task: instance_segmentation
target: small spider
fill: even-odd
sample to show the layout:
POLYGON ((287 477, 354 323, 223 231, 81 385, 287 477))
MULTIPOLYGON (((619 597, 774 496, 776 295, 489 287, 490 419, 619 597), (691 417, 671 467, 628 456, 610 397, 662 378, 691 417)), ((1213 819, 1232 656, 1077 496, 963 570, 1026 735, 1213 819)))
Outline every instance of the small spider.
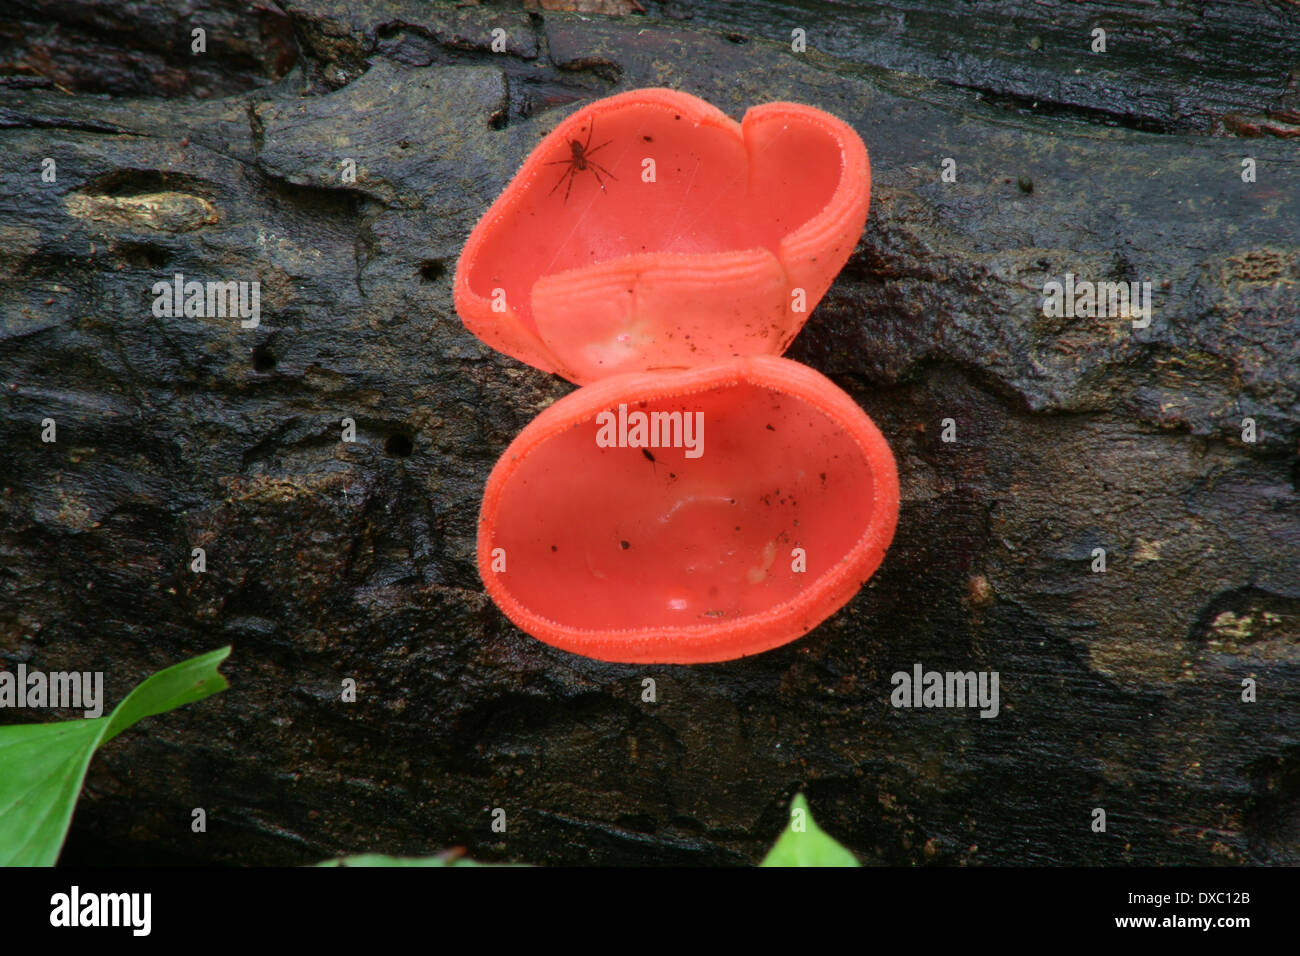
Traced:
POLYGON ((547 195, 553 194, 561 183, 567 183, 564 198, 566 204, 574 180, 579 173, 590 170, 596 178, 601 189, 605 190, 605 184, 601 177, 602 172, 613 181, 616 177, 606 168, 590 158, 594 153, 608 145, 613 140, 608 140, 594 147, 590 147, 591 138, 594 131, 594 119, 589 126, 585 143, 574 139, 569 141, 571 154, 569 158, 549 162, 544 165, 564 164, 568 167, 547 195))

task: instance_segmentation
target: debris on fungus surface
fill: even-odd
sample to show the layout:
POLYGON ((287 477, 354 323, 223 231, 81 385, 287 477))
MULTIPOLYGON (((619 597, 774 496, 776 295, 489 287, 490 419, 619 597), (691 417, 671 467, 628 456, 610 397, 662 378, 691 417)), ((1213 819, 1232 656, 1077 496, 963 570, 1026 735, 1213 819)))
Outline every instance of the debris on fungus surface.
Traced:
POLYGON ((856 131, 836 117, 806 105, 773 102, 750 109, 739 124, 702 99, 653 87, 598 100, 568 117, 542 140, 470 235, 458 264, 453 290, 457 310, 468 330, 498 351, 581 384, 623 372, 692 367, 737 356, 783 353, 849 256, 865 222, 869 206, 870 172, 867 151, 856 131))

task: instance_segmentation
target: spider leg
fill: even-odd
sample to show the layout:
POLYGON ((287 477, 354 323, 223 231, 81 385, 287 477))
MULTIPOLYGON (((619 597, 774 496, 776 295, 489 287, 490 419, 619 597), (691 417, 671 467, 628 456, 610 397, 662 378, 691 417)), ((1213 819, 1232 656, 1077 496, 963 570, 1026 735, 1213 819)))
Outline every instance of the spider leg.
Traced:
POLYGON ((573 182, 576 177, 577 169, 576 164, 570 168, 568 179, 568 185, 566 188, 564 199, 564 203, 567 203, 573 182))
POLYGON ((573 171, 572 164, 570 167, 556 182, 548 193, 548 196, 554 193, 558 189, 559 185, 567 179, 571 179, 573 171))
POLYGON ((584 144, 583 149, 584 155, 587 151, 587 148, 590 144, 591 138, 594 131, 594 117, 589 125, 586 142, 584 144))
POLYGON ((617 177, 611 172, 600 164, 588 159, 587 162, 589 167, 593 168, 593 171, 598 170, 605 173, 606 176, 613 180, 617 180, 617 177))
POLYGON ((584 156, 589 156, 600 149, 610 144, 613 140, 608 140, 593 148, 589 149, 584 148, 584 156))

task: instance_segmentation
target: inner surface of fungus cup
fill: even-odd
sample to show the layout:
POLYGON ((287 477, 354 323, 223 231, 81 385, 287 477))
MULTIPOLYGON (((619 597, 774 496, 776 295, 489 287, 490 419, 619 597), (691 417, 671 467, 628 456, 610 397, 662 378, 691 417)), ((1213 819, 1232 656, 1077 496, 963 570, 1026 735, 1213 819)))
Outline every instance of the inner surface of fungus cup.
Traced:
POLYGON ((478 554, 481 575, 493 600, 517 626, 547 643, 586 656, 619 662, 690 663, 726 660, 767 650, 803 635, 847 602, 877 568, 893 536, 899 507, 895 461, 883 436, 853 400, 822 375, 793 361, 762 355, 675 373, 631 373, 581 388, 542 412, 511 444, 490 475, 480 516, 478 554))
POLYGON ((770 103, 750 109, 740 124, 697 97, 665 89, 641 89, 596 101, 563 120, 543 139, 474 229, 458 263, 453 292, 456 308, 468 330, 499 351, 580 384, 627 372, 689 368, 738 356, 782 353, 849 257, 867 217, 871 176, 866 148, 851 126, 823 111, 795 103, 770 103))

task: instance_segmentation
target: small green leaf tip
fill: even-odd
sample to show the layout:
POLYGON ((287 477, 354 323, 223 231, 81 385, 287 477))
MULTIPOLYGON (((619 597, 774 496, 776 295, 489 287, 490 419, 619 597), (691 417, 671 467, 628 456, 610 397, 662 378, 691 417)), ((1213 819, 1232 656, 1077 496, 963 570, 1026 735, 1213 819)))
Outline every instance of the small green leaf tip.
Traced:
POLYGON ((790 823, 760 865, 764 867, 856 867, 860 865, 852 854, 818 826, 812 818, 806 799, 801 792, 792 801, 790 813, 790 823))
POLYGON ((48 723, 0 726, 0 866, 52 866, 60 854, 92 755, 98 748, 139 721, 215 694, 229 685, 216 668, 231 654, 229 645, 160 671, 136 686, 108 716, 48 723))

